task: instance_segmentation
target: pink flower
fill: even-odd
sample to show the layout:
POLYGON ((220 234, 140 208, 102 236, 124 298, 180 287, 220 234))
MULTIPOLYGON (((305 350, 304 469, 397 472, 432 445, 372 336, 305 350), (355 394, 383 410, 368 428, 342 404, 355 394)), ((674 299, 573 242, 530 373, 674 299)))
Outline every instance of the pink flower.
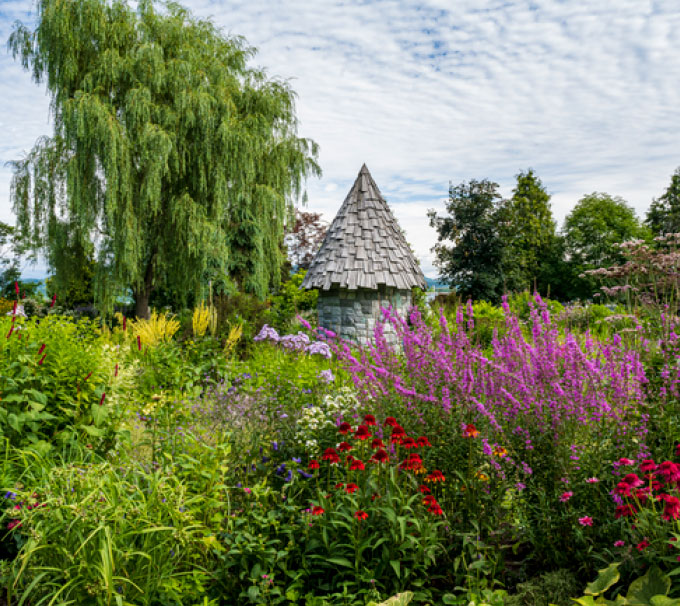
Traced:
POLYGON ((585 516, 578 519, 579 524, 583 526, 592 526, 593 524, 593 519, 589 516, 585 516))
POLYGON ((628 458, 623 457, 618 460, 618 464, 623 466, 627 466, 635 464, 634 463, 634 461, 628 458))
POLYGON ((614 542, 614 546, 617 547, 623 547, 625 546, 625 542, 622 540, 618 540, 614 542))
POLYGON ((594 484, 599 482, 599 479, 596 477, 593 477, 586 479, 586 482, 590 484, 594 484))
POLYGON ((573 491, 567 491, 561 494, 559 501, 564 503, 565 502, 569 501, 573 495, 573 491))
POLYGON ((640 471, 644 473, 652 472, 656 470, 657 466, 655 462, 654 461, 650 459, 646 459, 641 462, 640 467, 640 471))
POLYGON ((622 483, 623 481, 632 488, 637 488, 645 483, 634 473, 630 473, 623 477, 622 483))

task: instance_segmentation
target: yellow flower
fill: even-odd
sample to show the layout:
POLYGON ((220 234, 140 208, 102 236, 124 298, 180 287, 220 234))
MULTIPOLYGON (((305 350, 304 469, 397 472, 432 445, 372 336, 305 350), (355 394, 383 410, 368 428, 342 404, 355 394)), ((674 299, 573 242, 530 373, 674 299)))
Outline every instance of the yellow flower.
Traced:
POLYGON ((480 471, 478 471, 475 476, 478 479, 483 482, 487 482, 489 481, 489 477, 487 475, 480 471))
POLYGON ((507 456, 507 450, 503 447, 495 447, 493 451, 494 456, 500 457, 501 458, 507 456))

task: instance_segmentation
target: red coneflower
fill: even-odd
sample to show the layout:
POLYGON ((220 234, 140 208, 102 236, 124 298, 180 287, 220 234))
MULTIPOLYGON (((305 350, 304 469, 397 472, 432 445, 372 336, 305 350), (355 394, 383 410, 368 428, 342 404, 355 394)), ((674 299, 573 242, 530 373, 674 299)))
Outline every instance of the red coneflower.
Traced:
POLYGON ((428 512, 432 513, 434 515, 443 515, 443 511, 439 504, 438 503, 434 503, 428 507, 428 512))
POLYGON ((474 438, 478 436, 479 435, 479 431, 477 429, 474 424, 467 424, 463 432, 463 437, 468 438, 474 438))
POLYGON ((351 494, 353 493, 358 489, 358 485, 357 485, 353 483, 348 483, 344 488, 345 492, 349 493, 347 494, 351 494))
POLYGON ((357 429, 355 433, 354 438, 360 440, 365 440, 369 439, 372 435, 369 431, 367 425, 360 425, 357 429))
POLYGON ((368 513, 362 510, 357 510, 354 514, 355 518, 360 521, 368 519, 368 513))
POLYGON ((315 516, 321 515, 325 513, 325 510, 320 506, 314 506, 312 509, 311 514, 315 516))
POLYGON ((308 469, 312 470, 321 468, 319 462, 313 459, 309 461, 308 469))
POLYGON ((371 444, 371 448, 373 449, 384 448, 385 446, 381 438, 374 438, 371 444))
POLYGON ((377 463, 383 463, 388 461, 389 460, 389 456, 387 452, 383 449, 379 449, 376 453, 374 453, 370 460, 377 463))
POLYGON ((368 426, 377 426, 376 420, 374 415, 370 414, 368 414, 364 416, 364 423, 368 426))
POLYGON ((435 497, 431 495, 427 495, 423 500, 423 504, 426 506, 429 506, 433 504, 436 504, 437 502, 435 497))
POLYGON ((640 467, 640 471, 644 473, 652 472, 656 470, 657 466, 655 462, 651 459, 646 459, 641 462, 640 467))
POLYGON ((342 488, 343 488, 344 484, 342 483, 337 483, 334 487, 336 490, 342 488))
POLYGON ((351 450, 352 446, 348 443, 343 441, 338 446, 338 450, 341 452, 347 452, 351 450))
POLYGON ((422 436, 418 438, 417 443, 418 447, 429 447, 433 446, 431 444, 426 436, 422 436))
POLYGON ((391 443, 400 443, 402 439, 406 436, 405 430, 401 426, 397 425, 393 427, 391 438, 391 443))
POLYGON ((636 548, 641 552, 647 547, 650 545, 650 544, 646 537, 641 542, 636 545, 636 548))
POLYGON ((416 442, 413 438, 409 437, 404 437, 401 442, 402 447, 407 448, 405 449, 417 448, 418 446, 416 442))
POLYGON ((426 482, 445 482, 445 477, 443 473, 439 470, 435 470, 429 474, 425 479, 426 482))
POLYGON ((359 470, 363 471, 365 468, 364 462, 358 459, 355 459, 351 462, 350 466, 350 470, 359 470))
POLYGON ((334 448, 326 448, 322 456, 322 460, 329 460, 335 456, 337 456, 337 453, 334 448))
POLYGON ((343 422, 338 428, 338 432, 343 435, 345 435, 352 431, 351 425, 347 422, 343 422))
POLYGON ((394 427, 398 426, 398 423, 394 417, 387 417, 384 423, 384 426, 389 426, 394 427))
POLYGON ((419 491, 424 494, 429 494, 431 491, 428 487, 424 485, 420 485, 419 487, 419 491))

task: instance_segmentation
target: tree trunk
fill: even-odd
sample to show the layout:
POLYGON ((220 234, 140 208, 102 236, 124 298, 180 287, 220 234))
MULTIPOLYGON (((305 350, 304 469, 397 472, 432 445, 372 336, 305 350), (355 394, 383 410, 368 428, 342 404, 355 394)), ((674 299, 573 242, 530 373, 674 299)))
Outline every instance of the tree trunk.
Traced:
POLYGON ((152 257, 147 266, 143 284, 140 285, 138 289, 133 290, 135 301, 135 314, 137 318, 150 320, 150 311, 149 304, 150 298, 153 288, 153 265, 154 259, 152 257))

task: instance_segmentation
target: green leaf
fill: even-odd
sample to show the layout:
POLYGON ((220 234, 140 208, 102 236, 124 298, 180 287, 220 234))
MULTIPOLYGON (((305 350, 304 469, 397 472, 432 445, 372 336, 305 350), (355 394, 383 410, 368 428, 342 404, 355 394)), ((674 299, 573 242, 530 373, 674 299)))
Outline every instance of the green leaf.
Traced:
POLYGON ((84 425, 79 427, 84 430, 88 435, 95 437, 103 437, 106 433, 105 429, 98 428, 92 425, 84 425))
POLYGON ((645 575, 632 582, 628 590, 626 598, 632 604, 637 604, 650 605, 652 597, 659 596, 666 596, 670 590, 671 582, 670 578, 662 573, 658 567, 654 566, 649 569, 645 575))
POLYGON ((444 594, 442 597, 442 603, 446 605, 455 605, 459 603, 458 600, 455 595, 451 594, 444 594))
POLYGON ((258 587, 256 586, 252 586, 247 589, 247 594, 249 598, 252 602, 256 602, 260 592, 258 587))
POLYGON ((390 564, 395 572, 397 578, 401 578, 400 562, 397 560, 390 560, 390 564))
POLYGON ((410 603, 414 596, 413 592, 404 592, 393 597, 382 603, 378 606, 405 606, 410 603))
POLYGON ((588 584, 584 593, 588 596, 597 596, 605 592, 617 582, 621 578, 618 569, 620 562, 614 562, 604 569, 599 570, 597 579, 591 583, 588 584))
POLYGON ((653 596, 650 601, 651 606, 680 606, 680 598, 672 598, 662 595, 653 596))
POLYGON ((336 557, 332 558, 324 559, 329 562, 332 563, 350 568, 353 568, 354 566, 348 559, 339 557, 336 557))

